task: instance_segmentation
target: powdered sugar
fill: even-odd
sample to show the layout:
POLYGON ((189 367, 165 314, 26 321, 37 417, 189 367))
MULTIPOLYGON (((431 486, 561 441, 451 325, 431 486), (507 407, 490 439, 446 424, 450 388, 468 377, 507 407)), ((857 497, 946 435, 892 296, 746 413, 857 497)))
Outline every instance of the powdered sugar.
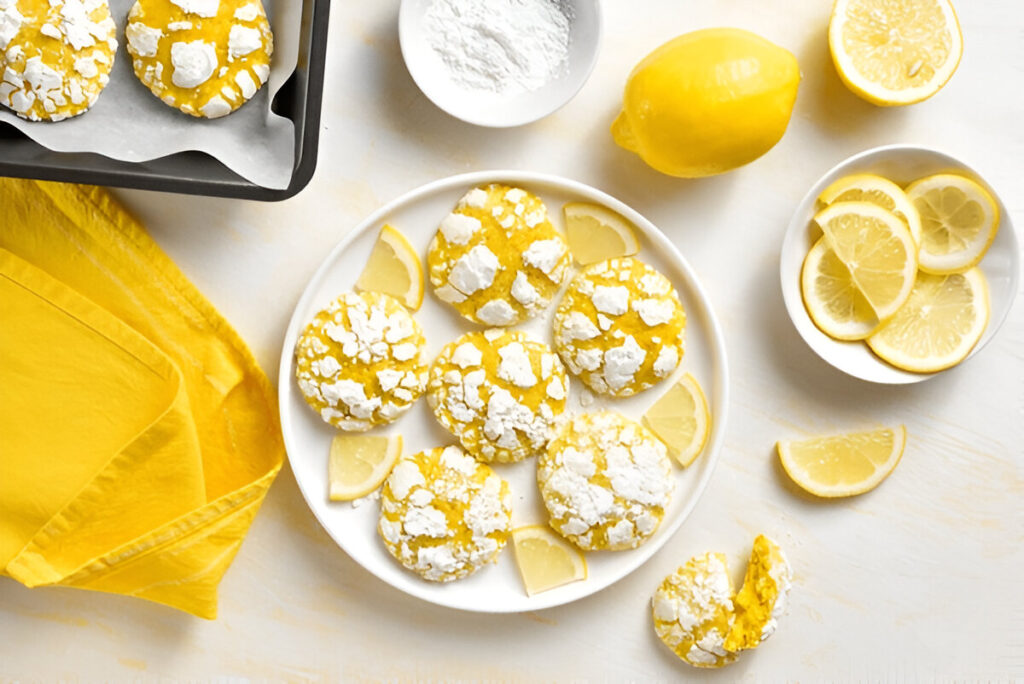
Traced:
POLYGON ((511 95, 539 89, 566 69, 569 50, 570 19, 561 3, 554 0, 433 0, 424 17, 424 28, 427 41, 446 66, 453 81, 465 89, 511 95))

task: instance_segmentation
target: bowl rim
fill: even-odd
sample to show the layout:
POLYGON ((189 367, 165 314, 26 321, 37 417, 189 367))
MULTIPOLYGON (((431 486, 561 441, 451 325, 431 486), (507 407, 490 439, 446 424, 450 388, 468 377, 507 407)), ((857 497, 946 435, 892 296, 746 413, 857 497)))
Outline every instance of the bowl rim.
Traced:
MULTIPOLYGON (((1000 212, 999 231, 1009 243, 1009 261, 1010 295, 1005 306, 999 311, 990 310, 990 317, 983 336, 964 360, 951 368, 956 368, 982 350, 997 334, 1013 308, 1021 283, 1021 264, 1020 243, 1010 214, 998 191, 974 165, 960 157, 934 147, 910 143, 895 143, 873 147, 848 156, 832 166, 815 180, 794 208, 780 247, 779 258, 780 284, 786 310, 792 324, 807 346, 825 362, 852 377, 878 384, 911 384, 929 379, 951 369, 927 373, 914 373, 901 370, 872 355, 873 360, 881 367, 904 374, 900 380, 895 373, 892 379, 881 379, 834 362, 818 349, 818 342, 807 337, 804 326, 798 324, 797 318, 804 319, 814 330, 818 330, 807 312, 800 293, 799 273, 803 263, 802 258, 797 269, 797 276, 793 283, 793 271, 787 256, 790 251, 790 245, 806 227, 804 216, 827 185, 842 175, 851 166, 876 156, 898 154, 926 154, 945 161, 967 173, 984 186, 992 195, 1000 212)), ((828 338, 828 344, 841 345, 850 343, 828 338)))
POLYGON ((579 70, 579 78, 574 84, 564 90, 563 96, 551 109, 539 109, 520 118, 502 122, 489 121, 485 117, 477 116, 471 111, 461 111, 453 108, 438 97, 432 82, 424 77, 424 71, 413 65, 417 63, 410 53, 409 40, 413 30, 412 7, 423 0, 401 0, 398 16, 398 29, 400 49, 407 71, 419 89, 435 106, 454 118, 480 127, 496 129, 513 128, 533 123, 554 113, 562 108, 574 98, 588 81, 597 63, 604 35, 604 14, 601 0, 580 0, 594 5, 594 15, 596 20, 594 36, 585 68, 579 70))

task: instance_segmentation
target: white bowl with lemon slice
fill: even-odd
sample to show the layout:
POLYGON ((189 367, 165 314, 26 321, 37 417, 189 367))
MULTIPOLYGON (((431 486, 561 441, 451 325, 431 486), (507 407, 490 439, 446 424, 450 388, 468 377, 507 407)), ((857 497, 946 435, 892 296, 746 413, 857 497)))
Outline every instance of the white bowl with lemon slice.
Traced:
POLYGON ((860 152, 833 167, 812 186, 793 214, 781 248, 780 273, 784 301, 791 320, 807 344, 826 362, 854 377, 883 384, 917 383, 976 354, 993 338, 1009 312, 1020 283, 1020 250, 1010 215, 998 195, 973 167, 945 153, 919 146, 891 145, 860 152), (925 354, 919 350, 932 343, 919 320, 954 301, 971 321, 952 331, 946 348, 925 354), (867 250, 847 237, 872 233, 871 246, 886 245, 885 249, 867 250), (914 217, 907 203, 924 210, 914 217), (819 220, 831 233, 826 240, 819 220), (943 306, 935 299, 944 296, 943 306))

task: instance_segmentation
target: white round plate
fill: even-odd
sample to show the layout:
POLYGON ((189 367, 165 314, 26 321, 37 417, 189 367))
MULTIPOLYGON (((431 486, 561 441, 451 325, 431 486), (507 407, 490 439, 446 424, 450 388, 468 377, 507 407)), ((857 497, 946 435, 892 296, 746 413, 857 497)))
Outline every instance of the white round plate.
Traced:
POLYGON ((837 341, 818 329, 808 314, 801 297, 800 275, 804 258, 822 231, 811 222, 816 212, 817 198, 823 190, 840 177, 857 173, 874 173, 890 179, 903 187, 922 177, 939 173, 957 173, 971 178, 987 189, 995 199, 1000 213, 1000 223, 996 237, 979 266, 988 281, 991 313, 987 328, 968 358, 979 352, 994 336, 1009 313, 1020 282, 1020 249, 1009 212, 996 191, 968 164, 939 151, 912 145, 891 145, 871 149, 848 158, 831 169, 814 184, 797 207, 786 232, 781 251, 780 272, 783 295, 790 318, 804 340, 822 359, 851 376, 881 384, 906 384, 920 382, 936 375, 909 372, 893 367, 873 354, 863 341, 837 341))
MULTIPOLYGON (((535 610, 570 602, 601 590, 636 569, 666 543, 692 510, 710 478, 723 438, 728 402, 728 372, 723 337, 709 301, 692 269, 671 242, 652 224, 630 207, 589 186, 559 177, 516 171, 487 171, 456 176, 430 183, 397 199, 368 217, 329 254, 306 288, 289 323, 283 345, 279 384, 281 422, 289 460, 304 498, 324 528, 351 557, 380 579, 414 596, 449 607, 482 612, 514 612, 535 610), (444 584, 428 582, 399 565, 387 552, 376 531, 379 503, 370 500, 357 507, 347 502, 329 502, 327 496, 327 464, 330 441, 337 432, 306 405, 296 387, 293 350, 298 335, 315 313, 343 292, 351 290, 367 260, 382 224, 388 223, 401 230, 424 256, 440 222, 467 190, 493 181, 525 188, 543 198, 555 226, 562 226, 562 206, 568 201, 586 201, 605 205, 636 224, 642 244, 638 256, 665 274, 675 284, 688 316, 686 352, 674 379, 689 371, 706 391, 712 416, 712 430, 704 453, 686 470, 674 466, 675 492, 661 527, 647 543, 634 551, 588 553, 589 578, 530 597, 523 590, 510 542, 494 564, 467 578, 444 584)), ((546 523, 547 518, 536 484, 535 458, 516 464, 495 464, 494 469, 509 482, 513 499, 513 527, 546 523)), ((401 433, 406 454, 456 441, 437 424, 424 398, 392 425, 379 429, 379 434, 401 433)), ((416 317, 425 331, 432 358, 444 345, 466 331, 480 329, 428 292, 416 317)), ((567 407, 572 414, 611 406, 636 420, 665 391, 667 381, 626 400, 596 400, 584 410, 580 405, 582 385, 574 379, 567 407)), ((555 302, 544 317, 516 326, 551 344, 550 322, 555 302)))
POLYGON ((510 95, 498 93, 469 91, 452 80, 446 65, 429 43, 423 29, 424 16, 433 0, 402 0, 399 15, 399 32, 400 46, 407 69, 419 88, 434 104, 454 117, 475 125, 498 128, 519 126, 535 121, 557 110, 573 98, 587 80, 596 63, 602 36, 602 14, 599 0, 561 0, 569 19, 570 38, 568 60, 563 72, 538 90, 510 95))

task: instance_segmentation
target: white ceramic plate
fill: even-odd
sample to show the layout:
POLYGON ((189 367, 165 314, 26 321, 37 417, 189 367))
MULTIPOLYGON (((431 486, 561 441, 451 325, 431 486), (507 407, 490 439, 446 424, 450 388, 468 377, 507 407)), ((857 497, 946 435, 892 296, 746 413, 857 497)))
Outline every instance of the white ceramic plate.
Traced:
POLYGON ((464 121, 485 127, 513 127, 533 122, 561 108, 582 88, 595 65, 602 37, 602 14, 599 0, 563 0, 562 4, 570 19, 570 37, 568 62, 564 71, 540 89, 512 95, 469 91, 461 87, 450 78, 448 68, 429 43, 423 30, 424 16, 432 0, 402 0, 399 15, 399 36, 402 55, 410 74, 422 92, 439 108, 464 121))
POLYGON ((801 298, 800 277, 803 260, 816 239, 821 235, 820 229, 812 224, 817 198, 824 189, 840 177, 856 173, 874 173, 890 179, 903 187, 924 176, 947 172, 962 174, 978 182, 992 194, 999 208, 1000 224, 996 237, 980 264, 989 286, 991 314, 987 329, 969 356, 976 354, 993 338, 1008 314, 1019 287, 1020 275, 1020 249, 1009 212, 996 191, 969 165, 944 153, 924 147, 905 145, 892 145, 871 149, 853 156, 838 164, 818 180, 799 204, 788 227, 781 250, 780 272, 783 295, 790 318, 805 341, 821 358, 849 375, 873 382, 887 384, 908 384, 925 380, 936 375, 907 372, 894 367, 874 355, 863 341, 844 342, 832 339, 817 328, 808 314, 801 298))
MULTIPOLYGON (((480 612, 513 612, 534 610, 570 602, 598 591, 630 573, 653 555, 677 530, 694 507, 711 476, 723 438, 728 402, 728 373, 723 336, 708 299, 692 269, 669 240, 639 213, 604 193, 580 183, 553 176, 514 171, 487 171, 456 176, 430 183, 395 200, 367 218, 330 253, 305 290, 289 323, 283 346, 279 380, 281 422, 290 463, 306 501, 324 528, 351 557, 380 579, 412 595, 445 606, 480 612), (496 563, 467 578, 446 584, 431 583, 406 570, 389 555, 375 530, 380 504, 370 501, 356 508, 345 502, 327 501, 327 463, 330 440, 337 433, 306 405, 295 385, 293 351, 299 333, 316 312, 341 293, 352 288, 368 258, 381 226, 387 222, 402 230, 423 256, 441 220, 469 188, 491 182, 503 182, 530 190, 544 199, 555 226, 562 226, 562 205, 569 201, 587 201, 602 204, 625 216, 639 228, 642 248, 638 256, 665 274, 676 286, 688 316, 686 352, 675 377, 690 371, 706 391, 714 423, 705 451, 686 471, 675 467, 676 489, 662 525, 650 540, 638 550, 588 553, 589 579, 527 597, 518 575, 510 542, 496 563)), ((535 458, 517 464, 493 466, 509 482, 513 498, 513 526, 546 523, 547 518, 536 484, 535 458)), ((423 398, 409 412, 379 433, 402 433, 407 453, 456 442, 436 421, 423 398)), ((424 329, 432 357, 461 333, 478 328, 428 292, 416 316, 424 329)), ((626 400, 596 400, 586 411, 612 406, 637 420, 668 386, 665 382, 626 400)), ((517 326, 551 345, 550 322, 554 301, 546 317, 517 326)), ((574 379, 567 411, 580 412, 581 384, 574 379)))

